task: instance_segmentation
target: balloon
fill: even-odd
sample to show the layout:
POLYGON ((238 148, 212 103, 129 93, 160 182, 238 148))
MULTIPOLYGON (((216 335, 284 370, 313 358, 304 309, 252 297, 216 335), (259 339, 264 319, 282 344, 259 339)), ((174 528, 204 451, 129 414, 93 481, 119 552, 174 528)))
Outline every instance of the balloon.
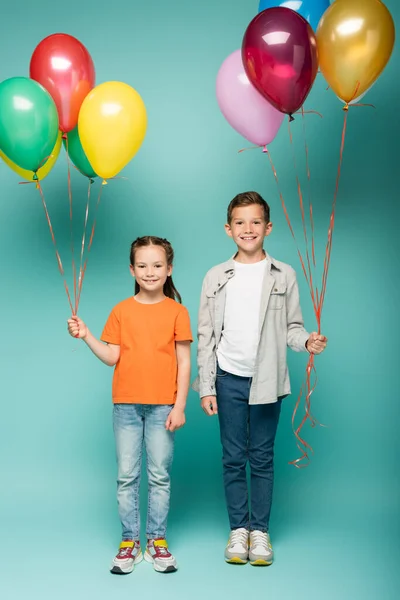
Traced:
POLYGON ((122 82, 110 81, 102 84, 93 89, 86 98, 83 103, 79 114, 78 127, 80 139, 85 153, 95 172, 104 179, 114 177, 136 154, 144 139, 147 126, 147 118, 145 105, 140 95, 130 86, 122 82))
POLYGON ((94 171, 90 164, 84 151, 81 143, 78 131, 78 127, 77 127, 67 134, 67 140, 64 139, 63 142, 64 146, 68 152, 69 157, 73 163, 81 173, 87 177, 92 178, 97 177, 97 175, 94 171))
POLYGON ((358 104, 362 99, 369 91, 373 86, 374 84, 359 96, 353 100, 347 103, 339 98, 340 101, 345 104, 351 105, 358 104))
POLYGON ((279 7, 266 10, 257 15, 250 23, 244 35, 242 47, 242 57, 244 66, 249 79, 259 92, 277 109, 290 115, 298 110, 303 104, 310 91, 316 76, 318 68, 317 49, 315 36, 310 26, 304 18, 297 13, 287 8, 279 7))
POLYGON ((339 98, 346 103, 350 103, 364 94, 372 85, 383 71, 391 55, 394 46, 395 32, 393 20, 386 6, 379 0, 339 0, 330 6, 321 20, 317 30, 317 38, 320 68, 325 78, 332 89, 339 98))
POLYGON ((218 73, 216 86, 217 100, 222 113, 232 127, 250 142, 258 146, 271 144, 276 135, 284 118, 284 114, 276 110, 251 84, 244 69, 240 50, 236 50, 224 61, 218 73))
MULTIPOLYGON (((61 132, 59 132, 55 145, 48 159, 43 166, 39 168, 36 174, 38 180, 41 181, 47 176, 54 166, 56 162, 61 149, 62 137, 61 132)), ((9 167, 23 178, 29 181, 35 181, 36 179, 34 171, 23 169, 10 160, 0 149, 0 156, 3 160, 9 167)))
POLYGON ((260 0, 259 7, 259 13, 266 9, 279 6, 287 8, 297 12, 309 22, 313 30, 316 31, 319 22, 325 11, 330 7, 330 0, 288 0, 284 1, 274 0, 260 0))
POLYGON ((95 84, 95 71, 92 59, 86 48, 75 38, 69 35, 60 33, 51 35, 42 40, 36 48, 32 56, 30 64, 30 77, 42 84, 48 91, 54 100, 58 111, 61 131, 66 132, 71 131, 77 124, 79 111, 83 101, 95 84))
POLYGON ((46 90, 36 82, 28 78, 17 77, 4 80, 0 85, 0 148, 9 160, 23 169, 36 172, 43 163, 50 155, 56 142, 58 134, 58 119, 56 107, 52 99, 46 90))

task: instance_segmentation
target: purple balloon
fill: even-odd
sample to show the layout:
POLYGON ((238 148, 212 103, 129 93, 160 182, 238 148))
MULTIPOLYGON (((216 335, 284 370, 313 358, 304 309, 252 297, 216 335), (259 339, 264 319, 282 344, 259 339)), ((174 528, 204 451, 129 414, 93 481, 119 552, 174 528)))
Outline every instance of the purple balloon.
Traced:
POLYGON ((247 76, 242 61, 241 50, 236 50, 223 63, 218 73, 216 87, 217 100, 222 113, 230 125, 239 133, 251 143, 258 146, 268 145, 274 140, 283 121, 285 115, 273 107, 253 86, 247 76))

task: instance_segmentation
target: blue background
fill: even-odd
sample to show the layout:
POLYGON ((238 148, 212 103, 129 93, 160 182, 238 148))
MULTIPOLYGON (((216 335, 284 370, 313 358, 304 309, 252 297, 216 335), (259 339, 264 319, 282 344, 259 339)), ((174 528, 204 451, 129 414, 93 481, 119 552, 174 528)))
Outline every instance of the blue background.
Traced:
MULTIPOLYGON (((177 435, 169 540, 181 566, 178 574, 164 579, 144 563, 128 578, 111 577, 107 569, 121 537, 115 498, 116 469, 111 424, 111 371, 94 358, 83 344, 68 337, 65 325, 69 312, 38 193, 32 185, 18 186, 18 176, 0 163, 1 344, 0 489, 0 591, 2 598, 58 599, 107 598, 148 593, 178 598, 244 598, 247 594, 275 599, 394 599, 399 585, 399 411, 398 370, 399 224, 398 115, 400 57, 397 47, 386 71, 365 99, 377 108, 352 108, 350 112, 323 329, 330 340, 328 352, 318 360, 319 385, 313 397, 314 413, 329 428, 305 431, 316 452, 311 467, 299 472, 287 463, 297 456, 290 421, 295 398, 302 381, 307 356, 289 355, 294 395, 285 401, 276 447, 277 471, 272 533, 277 560, 271 569, 233 568, 222 561, 229 528, 224 508, 217 421, 204 417, 196 394, 190 393, 186 428, 177 435)), ((235 250, 223 230, 227 203, 237 192, 257 189, 270 203, 275 229, 266 246, 272 255, 297 267, 307 328, 315 329, 312 307, 266 156, 256 150, 238 153, 247 144, 225 123, 215 100, 215 78, 223 59, 240 46, 244 29, 257 12, 257 2, 244 0, 144 2, 115 0, 105 5, 93 0, 63 2, 8 2, 2 9, 0 44, 0 77, 27 75, 31 53, 40 39, 59 30, 74 35, 85 44, 95 61, 98 83, 113 79, 128 82, 140 92, 148 108, 149 128, 143 148, 123 173, 128 179, 113 181, 105 188, 79 312, 98 335, 113 305, 133 292, 133 284, 128 269, 129 244, 138 235, 151 234, 169 237, 176 252, 175 280, 195 323, 202 278, 209 267, 229 257, 235 250)), ((340 103, 319 75, 305 107, 323 112, 323 116, 306 115, 318 254, 321 264, 336 174, 343 117, 340 103)), ((69 268, 69 231, 65 152, 43 185, 64 263, 69 268)), ((285 122, 271 150, 284 194, 300 239, 301 231, 292 156, 285 122)), ((87 182, 74 171, 72 178, 77 233, 82 225, 87 182)), ((301 117, 292 124, 299 172, 304 182, 304 152, 301 117)), ((395 0, 386 2, 399 25, 400 9, 395 0)))

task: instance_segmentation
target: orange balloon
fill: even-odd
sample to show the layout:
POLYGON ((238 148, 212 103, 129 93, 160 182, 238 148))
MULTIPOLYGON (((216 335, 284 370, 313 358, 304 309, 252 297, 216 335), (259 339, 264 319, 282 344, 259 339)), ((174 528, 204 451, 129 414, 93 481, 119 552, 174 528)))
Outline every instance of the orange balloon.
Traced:
POLYGON ((340 99, 347 104, 361 96, 370 88, 380 75, 389 61, 394 46, 395 36, 395 27, 391 14, 385 5, 379 0, 336 0, 325 12, 319 24, 316 32, 320 69, 331 88, 340 99))

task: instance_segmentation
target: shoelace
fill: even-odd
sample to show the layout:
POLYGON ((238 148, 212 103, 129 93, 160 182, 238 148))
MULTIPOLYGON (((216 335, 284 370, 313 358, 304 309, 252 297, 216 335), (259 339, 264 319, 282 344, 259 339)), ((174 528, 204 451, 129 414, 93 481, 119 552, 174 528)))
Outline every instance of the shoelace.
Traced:
POLYGON ((268 534, 265 533, 260 531, 254 531, 251 535, 251 544, 253 547, 257 547, 261 546, 263 549, 267 550, 271 550, 272 548, 269 538, 268 534))
POLYGON ((244 546, 247 546, 248 542, 248 533, 247 531, 238 529, 231 532, 230 540, 229 545, 232 546, 237 545, 235 544, 240 544, 244 546))
POLYGON ((128 547, 123 547, 125 548, 120 548, 119 552, 119 556, 122 558, 124 558, 129 555, 129 554, 132 550, 133 553, 134 548, 128 547))

